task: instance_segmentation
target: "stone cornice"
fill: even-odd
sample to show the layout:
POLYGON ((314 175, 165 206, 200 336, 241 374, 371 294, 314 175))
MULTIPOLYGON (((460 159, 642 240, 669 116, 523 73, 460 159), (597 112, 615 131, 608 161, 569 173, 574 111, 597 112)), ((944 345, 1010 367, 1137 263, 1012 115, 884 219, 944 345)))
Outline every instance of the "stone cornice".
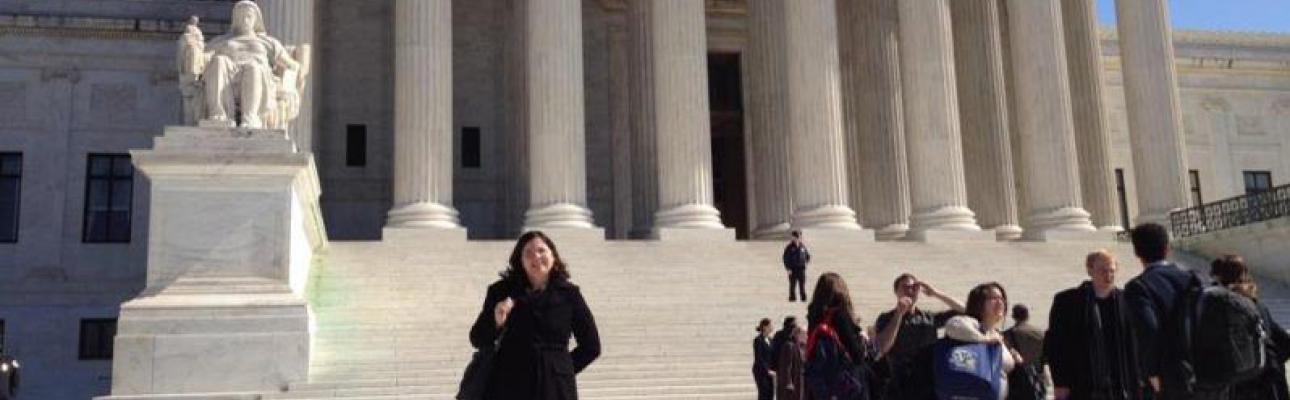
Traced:
MULTIPOLYGON (((0 14, 0 34, 9 34, 99 39, 141 39, 174 40, 183 30, 187 20, 178 20, 126 18, 88 17, 41 15, 12 14, 0 14)), ((220 35, 227 30, 229 23, 222 21, 203 21, 200 25, 203 32, 208 35, 220 35)))
MULTIPOLYGON (((1209 45, 1272 48, 1285 48, 1290 49, 1290 34, 1263 32, 1229 31, 1194 30, 1174 30, 1174 45, 1209 45)), ((1119 39, 1116 29, 1104 27, 1100 29, 1101 39, 1113 41, 1119 39)))

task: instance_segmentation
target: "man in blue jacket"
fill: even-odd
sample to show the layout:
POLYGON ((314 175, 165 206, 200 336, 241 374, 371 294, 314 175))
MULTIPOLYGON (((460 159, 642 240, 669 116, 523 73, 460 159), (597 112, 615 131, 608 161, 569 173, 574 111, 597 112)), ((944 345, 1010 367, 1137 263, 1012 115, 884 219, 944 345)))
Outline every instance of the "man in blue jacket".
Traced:
POLYGON ((810 255, 808 250, 801 238, 801 232, 795 229, 791 234, 792 239, 784 250, 782 258, 784 266, 788 272, 789 282, 789 302, 796 301, 796 295, 800 293, 801 301, 806 303, 807 299, 805 291, 805 271, 810 259, 810 255), (799 292, 794 292, 794 284, 799 292))
POLYGON ((1152 223, 1144 223, 1132 229, 1131 238, 1135 254, 1144 266, 1143 272, 1126 284, 1124 293, 1136 337, 1138 357, 1142 375, 1148 377, 1147 387, 1155 391, 1154 398, 1163 400, 1188 399, 1191 395, 1182 366, 1185 359, 1169 347, 1178 333, 1169 318, 1183 293, 1187 290, 1192 276, 1166 259, 1170 252, 1168 232, 1163 226, 1152 223))

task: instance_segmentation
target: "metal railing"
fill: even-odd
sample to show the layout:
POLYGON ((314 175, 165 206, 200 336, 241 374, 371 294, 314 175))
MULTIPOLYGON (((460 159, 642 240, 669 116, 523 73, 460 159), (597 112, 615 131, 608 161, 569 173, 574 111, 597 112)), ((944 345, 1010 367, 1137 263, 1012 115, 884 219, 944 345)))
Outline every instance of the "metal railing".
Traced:
POLYGON ((1287 216, 1290 216, 1290 184, 1269 189, 1263 192, 1238 196, 1172 212, 1169 216, 1173 235, 1180 238, 1237 227, 1287 216))

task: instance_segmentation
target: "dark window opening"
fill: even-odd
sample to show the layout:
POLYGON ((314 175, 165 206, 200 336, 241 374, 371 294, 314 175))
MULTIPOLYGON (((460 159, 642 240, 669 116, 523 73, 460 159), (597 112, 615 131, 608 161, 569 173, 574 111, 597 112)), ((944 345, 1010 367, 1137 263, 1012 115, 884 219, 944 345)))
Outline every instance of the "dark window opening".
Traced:
POLYGON ((1270 171, 1243 171, 1246 194, 1254 194, 1264 192, 1272 188, 1272 180, 1270 171))
POLYGON ((1115 169, 1116 188, 1120 211, 1121 222, 1124 229, 1128 229, 1132 226, 1129 221, 1129 213, 1124 173, 1122 168, 1115 169))
POLYGON ((83 234, 83 242, 92 243, 126 243, 130 242, 133 180, 134 171, 129 154, 90 154, 88 159, 84 209, 83 234))
POLYGON ((1201 182, 1198 170, 1189 170, 1190 189, 1192 198, 1192 206, 1199 206, 1204 204, 1202 195, 1201 182))
POLYGON ((9 243, 17 242, 18 235, 21 187, 22 153, 0 153, 0 242, 9 243))
POLYGON ((461 162, 463 168, 480 168, 482 164, 481 133, 479 127, 463 127, 462 131, 460 153, 461 151, 461 162))
POLYGON ((82 319, 80 323, 79 350, 79 360, 110 360, 113 356, 113 343, 117 328, 117 319, 82 319))
POLYGON ((355 167, 361 167, 366 166, 367 154, 367 129, 366 125, 360 124, 349 124, 346 128, 346 166, 355 167))

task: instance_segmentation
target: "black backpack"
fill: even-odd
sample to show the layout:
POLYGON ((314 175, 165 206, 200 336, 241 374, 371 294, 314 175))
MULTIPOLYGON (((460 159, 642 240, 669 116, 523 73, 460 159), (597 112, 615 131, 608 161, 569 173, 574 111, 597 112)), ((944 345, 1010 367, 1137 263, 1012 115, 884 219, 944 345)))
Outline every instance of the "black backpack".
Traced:
POLYGON ((1261 374, 1268 363, 1265 344, 1268 337, 1260 312, 1254 301, 1223 286, 1208 286, 1193 272, 1189 283, 1173 313, 1180 329, 1178 339, 1183 361, 1182 375, 1189 387, 1220 387, 1247 380, 1261 374))

